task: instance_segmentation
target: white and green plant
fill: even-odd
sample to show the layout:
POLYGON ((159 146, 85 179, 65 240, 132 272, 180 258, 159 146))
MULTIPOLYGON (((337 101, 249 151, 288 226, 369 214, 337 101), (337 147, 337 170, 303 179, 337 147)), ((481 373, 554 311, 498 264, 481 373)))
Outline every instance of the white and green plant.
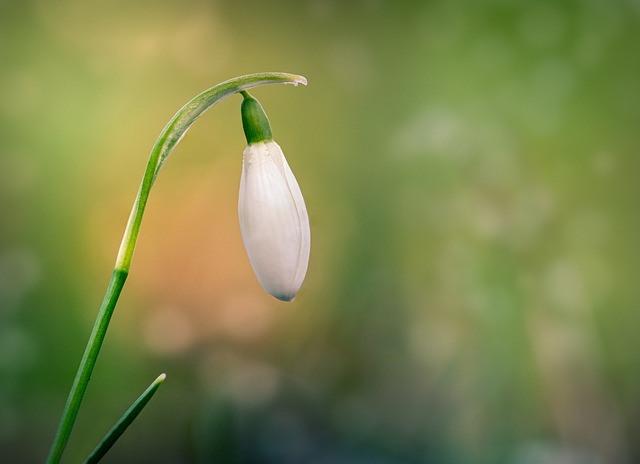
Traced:
MULTIPOLYGON (((67 444, 121 291, 128 276, 143 216, 151 188, 171 152, 197 118, 216 103, 238 92, 243 96, 241 110, 243 127, 248 145, 244 152, 238 209, 241 233, 250 261, 260 283, 272 296, 285 301, 292 301, 304 280, 308 264, 310 245, 310 228, 305 204, 300 189, 279 145, 273 140, 270 125, 265 113, 258 101, 246 91, 265 84, 278 83, 298 85, 307 83, 304 77, 292 74, 267 72, 241 76, 221 83, 197 95, 179 110, 162 131, 151 151, 148 163, 125 230, 111 278, 61 416, 60 422, 46 464, 59 464, 67 444)), ((165 374, 161 374, 124 414, 87 458, 84 463, 96 463, 102 458, 135 419, 165 379, 165 374)))

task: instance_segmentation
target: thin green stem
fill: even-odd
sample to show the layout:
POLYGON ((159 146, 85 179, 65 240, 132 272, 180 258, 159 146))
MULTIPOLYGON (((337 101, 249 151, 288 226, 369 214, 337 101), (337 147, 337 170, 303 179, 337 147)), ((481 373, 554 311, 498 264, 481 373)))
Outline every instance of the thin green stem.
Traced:
POLYGON ((46 464, 59 463, 70 436, 83 398, 119 296, 128 274, 133 256, 143 215, 151 188, 159 172, 174 148, 189 128, 202 114, 216 103, 233 94, 265 84, 276 83, 307 84, 304 77, 286 73, 267 72, 242 76, 221 83, 198 95, 181 108, 162 131, 151 151, 149 160, 125 230, 116 261, 116 265, 79 367, 70 390, 46 464))
POLYGON ((83 464, 94 464, 100 461, 104 456, 136 418, 153 396, 162 383, 166 379, 166 374, 161 374, 142 394, 124 414, 87 458, 83 464))
POLYGON ((66 403, 63 411, 59 427, 57 432, 46 463, 58 463, 71 433, 81 402, 86 390, 94 366, 120 293, 127 277, 127 272, 120 270, 114 270, 88 342, 78 370, 75 377, 66 403))

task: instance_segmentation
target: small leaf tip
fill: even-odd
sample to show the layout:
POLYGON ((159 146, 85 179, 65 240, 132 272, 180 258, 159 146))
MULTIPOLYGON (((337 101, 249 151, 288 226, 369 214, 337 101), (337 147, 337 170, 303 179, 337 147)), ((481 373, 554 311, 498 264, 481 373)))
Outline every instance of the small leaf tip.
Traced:
POLYGON ((290 82, 293 85, 297 87, 299 83, 306 86, 308 83, 307 79, 303 76, 296 76, 296 79, 290 82))

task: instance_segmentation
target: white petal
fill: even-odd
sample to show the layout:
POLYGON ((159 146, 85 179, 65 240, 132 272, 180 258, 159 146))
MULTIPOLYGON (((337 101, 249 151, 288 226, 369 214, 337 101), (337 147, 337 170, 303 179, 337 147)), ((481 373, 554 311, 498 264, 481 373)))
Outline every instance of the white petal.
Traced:
POLYGON ((250 144, 245 150, 244 154, 239 199, 239 219, 243 241, 253 268, 262 286, 276 298, 289 302, 294 298, 303 282, 307 270, 310 248, 310 228, 305 204, 300 189, 279 145, 273 141, 250 144))

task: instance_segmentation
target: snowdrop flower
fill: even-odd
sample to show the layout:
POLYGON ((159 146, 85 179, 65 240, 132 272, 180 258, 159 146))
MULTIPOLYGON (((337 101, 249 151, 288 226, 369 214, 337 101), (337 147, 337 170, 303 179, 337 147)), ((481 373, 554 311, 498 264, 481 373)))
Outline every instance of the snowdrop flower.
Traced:
POLYGON ((238 207, 240 228, 244 244, 256 276, 265 290, 278 299, 285 301, 293 300, 302 284, 307 270, 310 248, 310 229, 306 207, 298 184, 285 158, 281 148, 273 139, 267 117, 259 102, 247 93, 242 91, 244 98, 242 105, 242 116, 243 126, 248 145, 244 152, 238 207))

